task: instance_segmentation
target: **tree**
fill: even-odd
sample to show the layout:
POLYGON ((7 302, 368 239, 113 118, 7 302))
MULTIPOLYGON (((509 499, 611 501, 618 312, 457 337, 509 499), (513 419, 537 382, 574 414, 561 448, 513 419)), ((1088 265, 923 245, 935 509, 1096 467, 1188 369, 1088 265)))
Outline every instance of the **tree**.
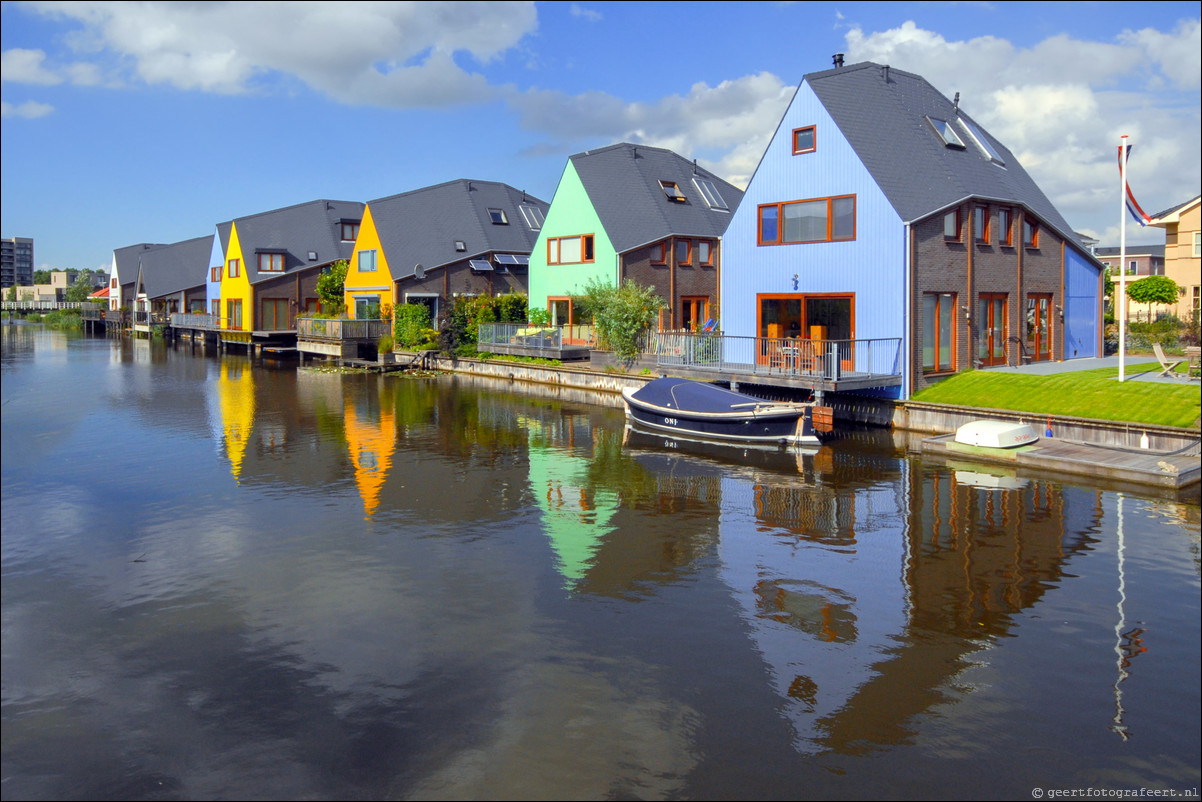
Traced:
POLYGON ((36 285, 45 285, 51 283, 51 271, 43 269, 35 270, 33 276, 33 283, 36 285))
POLYGON ((585 285, 585 292, 580 301, 591 311, 599 343, 613 351, 622 361, 631 362, 639 356, 641 335, 653 322, 664 305, 663 300, 655 293, 655 287, 641 285, 627 278, 618 288, 597 279, 592 279, 585 285))
POLYGON ((332 314, 340 314, 345 310, 344 295, 344 286, 349 264, 346 260, 338 260, 331 267, 319 277, 316 287, 323 311, 332 314))
POLYGON ((87 301, 93 290, 93 288, 90 271, 80 271, 75 282, 67 289, 64 296, 66 301, 73 302, 82 302, 87 301))
POLYGON ((1170 306, 1177 304, 1179 292, 1176 282, 1165 276, 1147 276, 1128 285, 1126 289, 1126 294, 1129 299, 1137 303, 1147 303, 1149 308, 1149 321, 1151 318, 1151 304, 1158 304, 1170 306))

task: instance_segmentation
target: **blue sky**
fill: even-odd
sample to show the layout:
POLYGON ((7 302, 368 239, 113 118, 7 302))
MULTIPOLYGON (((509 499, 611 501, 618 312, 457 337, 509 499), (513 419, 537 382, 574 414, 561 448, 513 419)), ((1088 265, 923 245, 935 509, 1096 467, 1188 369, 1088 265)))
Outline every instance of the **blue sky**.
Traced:
MULTIPOLYGON (((923 75, 1009 146, 1075 229, 1117 244, 1119 209, 1115 147, 1124 132, 1134 145, 1130 170, 1133 194, 1150 214, 1193 198, 1202 186, 1202 47, 1199 3, 978 2, 964 3, 831 2, 447 3, 44 3, 4 2, 0 7, 2 70, 2 235, 34 237, 38 267, 109 268, 113 249, 140 242, 174 242, 212 233, 217 222, 318 198, 365 201, 461 177, 503 181, 550 201, 568 155, 627 140, 670 148, 742 186, 749 178, 803 74, 830 68, 832 53, 845 52, 847 63, 872 60, 923 75)), ((1163 243, 1163 232, 1130 226, 1129 243, 1163 243)))

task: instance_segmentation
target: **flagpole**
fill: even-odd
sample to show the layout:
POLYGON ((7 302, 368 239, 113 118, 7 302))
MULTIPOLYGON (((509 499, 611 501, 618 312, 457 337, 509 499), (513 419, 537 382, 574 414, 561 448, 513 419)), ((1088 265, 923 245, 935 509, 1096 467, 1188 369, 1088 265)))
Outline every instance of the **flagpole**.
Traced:
POLYGON ((1118 337, 1119 375, 1118 379, 1120 383, 1125 382, 1125 357, 1126 303, 1125 291, 1126 277, 1126 227, 1125 223, 1126 213, 1127 179, 1127 135, 1122 135, 1120 149, 1121 168, 1120 217, 1120 241, 1119 282, 1116 287, 1117 317, 1119 330, 1118 337))

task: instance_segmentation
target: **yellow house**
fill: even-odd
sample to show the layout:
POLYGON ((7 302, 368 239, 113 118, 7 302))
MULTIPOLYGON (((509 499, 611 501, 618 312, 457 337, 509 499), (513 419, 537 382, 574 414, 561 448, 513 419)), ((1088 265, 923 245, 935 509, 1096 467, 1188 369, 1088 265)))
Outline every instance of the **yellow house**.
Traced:
POLYGON ((372 309, 379 311, 395 306, 394 282, 385 251, 381 244, 380 237, 373 218, 371 201, 365 208, 344 284, 344 294, 347 310, 350 316, 359 319, 368 317, 372 309))
POLYGON ((1200 218, 1202 214, 1202 196, 1197 196, 1191 200, 1153 216, 1150 225, 1166 229, 1165 257, 1165 275, 1175 281, 1181 293, 1178 303, 1172 312, 1183 321, 1192 315, 1198 315, 1202 301, 1202 228, 1200 218))
POLYGON ((221 320, 221 328, 231 332, 242 332, 247 342, 294 333, 298 316, 318 311, 316 286, 320 275, 338 260, 349 259, 363 212, 363 203, 348 201, 316 200, 292 206, 238 218, 218 226, 217 241, 224 243, 224 253, 211 258, 213 273, 208 284, 209 297, 221 320))
POLYGON ((348 313, 357 319, 371 316, 371 312, 407 303, 427 306, 436 329, 447 314, 456 296, 493 295, 527 291, 527 265, 549 205, 505 183, 461 179, 367 202, 344 285, 344 297, 348 313))

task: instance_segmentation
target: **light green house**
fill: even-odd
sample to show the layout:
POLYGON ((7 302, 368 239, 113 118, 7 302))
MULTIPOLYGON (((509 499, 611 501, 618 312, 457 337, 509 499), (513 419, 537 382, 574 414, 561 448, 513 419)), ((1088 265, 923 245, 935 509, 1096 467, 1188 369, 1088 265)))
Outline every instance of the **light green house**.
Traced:
POLYGON ((616 285, 629 278, 641 284, 653 286, 666 303, 661 328, 692 328, 703 324, 717 306, 720 239, 743 192, 669 150, 625 143, 574 155, 568 161, 529 261, 529 306, 547 310, 557 325, 584 322, 575 319, 572 301, 592 279, 616 285))

